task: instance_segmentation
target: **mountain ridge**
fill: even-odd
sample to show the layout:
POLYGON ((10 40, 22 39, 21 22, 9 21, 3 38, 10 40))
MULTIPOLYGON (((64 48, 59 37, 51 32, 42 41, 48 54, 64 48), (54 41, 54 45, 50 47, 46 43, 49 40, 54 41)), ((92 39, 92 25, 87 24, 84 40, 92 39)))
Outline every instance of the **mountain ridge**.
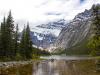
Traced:
POLYGON ((45 23, 47 24, 42 24, 35 26, 37 27, 31 28, 31 36, 33 44, 37 46, 37 47, 41 47, 45 49, 49 47, 50 47, 50 45, 54 43, 56 40, 61 30, 61 29, 65 27, 67 23, 67 21, 63 19, 61 19, 56 21, 45 23))
MULTIPOLYGON (((54 45, 54 47, 58 48, 58 51, 57 49, 55 50, 56 49, 51 49, 52 52, 58 52, 60 47, 62 49, 60 50, 69 49, 81 42, 89 35, 87 34, 90 34, 91 25, 93 17, 92 14, 92 8, 88 10, 83 11, 85 12, 80 13, 77 15, 75 17, 70 23, 68 23, 66 27, 62 29, 62 30, 59 35, 54 45)), ((100 6, 99 4, 96 5, 100 6)))

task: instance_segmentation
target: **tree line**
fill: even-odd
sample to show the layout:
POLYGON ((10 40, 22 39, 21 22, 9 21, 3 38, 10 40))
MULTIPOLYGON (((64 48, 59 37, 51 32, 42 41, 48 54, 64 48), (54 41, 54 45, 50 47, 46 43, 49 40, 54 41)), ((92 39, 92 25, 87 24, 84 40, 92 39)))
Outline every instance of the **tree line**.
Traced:
POLYGON ((91 25, 92 29, 92 34, 93 34, 91 38, 88 43, 88 46, 91 50, 91 55, 96 56, 100 56, 100 5, 93 5, 92 8, 92 15, 93 17, 91 25))
POLYGON ((30 30, 29 23, 27 23, 27 27, 24 27, 23 31, 22 32, 21 39, 19 33, 18 24, 15 26, 17 27, 15 27, 13 18, 10 10, 8 17, 7 15, 7 18, 4 17, 3 21, 1 22, 0 29, 0 59, 6 59, 10 60, 11 59, 15 59, 16 57, 22 59, 31 59, 32 57, 32 52, 33 54, 32 50, 33 52, 32 48, 33 50, 32 43, 30 35, 30 30))

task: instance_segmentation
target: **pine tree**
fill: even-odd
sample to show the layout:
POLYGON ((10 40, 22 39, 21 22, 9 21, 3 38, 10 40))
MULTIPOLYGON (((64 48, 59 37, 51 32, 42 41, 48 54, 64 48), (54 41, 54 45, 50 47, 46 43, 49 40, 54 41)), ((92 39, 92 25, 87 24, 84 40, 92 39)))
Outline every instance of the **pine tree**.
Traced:
POLYGON ((26 49, 26 56, 28 59, 32 58, 32 43, 30 33, 29 23, 27 23, 26 32, 25 41, 26 45, 25 43, 26 47, 25 45, 26 49))
POLYGON ((19 52, 22 57, 22 58, 26 59, 25 52, 25 33, 26 35, 25 31, 25 27, 24 25, 24 29, 23 29, 21 38, 20 45, 20 51, 19 52))
POLYGON ((12 58, 14 55, 14 23, 13 18, 10 10, 8 17, 7 16, 6 27, 6 33, 7 47, 7 53, 6 53, 8 57, 12 58))
POLYGON ((93 9, 92 13, 93 17, 92 23, 93 31, 94 36, 91 38, 88 44, 89 48, 93 49, 91 54, 94 55, 99 55, 100 57, 100 11, 99 13, 100 7, 97 5, 93 5, 92 9, 93 9))
POLYGON ((6 56, 7 45, 6 34, 6 23, 5 16, 2 23, 1 23, 0 36, 0 51, 2 52, 0 52, 2 56, 6 56))
POLYGON ((0 58, 2 58, 2 48, 1 37, 1 25, 0 27, 0 58))
POLYGON ((93 14, 92 14, 94 18, 93 20, 94 30, 95 36, 100 37, 100 11, 99 13, 100 7, 97 5, 93 5, 92 9, 93 7, 93 14))
POLYGON ((24 27, 22 34, 22 36, 20 46, 20 52, 21 56, 25 59, 31 59, 32 57, 32 43, 30 33, 29 23, 27 23, 27 27, 26 28, 24 27))
POLYGON ((10 11, 8 16, 6 20, 4 16, 4 18, 2 24, 1 22, 0 31, 0 58, 5 58, 9 59, 7 58, 14 59, 16 57, 21 58, 22 56, 23 60, 26 59, 31 59, 32 57, 32 43, 30 33, 29 23, 27 23, 27 27, 26 28, 24 27, 22 34, 22 36, 19 44, 18 40, 19 42, 18 28, 18 24, 16 25, 16 29, 14 32, 14 23, 13 18, 11 12, 12 11, 10 11), (20 45, 20 49, 19 47, 20 45))
POLYGON ((18 25, 17 23, 16 28, 14 39, 14 46, 15 56, 18 52, 19 46, 19 42, 18 44, 19 40, 19 37, 18 30, 19 32, 18 25))

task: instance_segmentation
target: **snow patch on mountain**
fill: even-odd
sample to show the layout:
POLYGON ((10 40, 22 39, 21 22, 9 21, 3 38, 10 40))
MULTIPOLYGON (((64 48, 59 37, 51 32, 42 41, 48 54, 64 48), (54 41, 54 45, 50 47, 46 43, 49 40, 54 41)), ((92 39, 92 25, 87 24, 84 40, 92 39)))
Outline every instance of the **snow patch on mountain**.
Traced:
POLYGON ((41 28, 35 27, 31 29, 32 32, 41 33, 46 35, 47 34, 52 34, 56 36, 58 36, 61 30, 59 29, 51 29, 41 28))

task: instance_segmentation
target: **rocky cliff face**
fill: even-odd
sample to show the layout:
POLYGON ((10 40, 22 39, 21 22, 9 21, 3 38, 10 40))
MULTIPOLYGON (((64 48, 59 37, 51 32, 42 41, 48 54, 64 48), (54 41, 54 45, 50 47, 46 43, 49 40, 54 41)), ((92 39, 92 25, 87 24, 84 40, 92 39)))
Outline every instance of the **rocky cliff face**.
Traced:
POLYGON ((31 32, 31 36, 33 44, 34 45, 39 48, 40 46, 40 48, 44 48, 44 49, 50 46, 50 44, 54 43, 57 38, 55 35, 51 34, 45 34, 41 33, 31 32))
POLYGON ((47 23, 48 24, 41 24, 31 29, 31 35, 32 41, 35 46, 40 47, 45 49, 49 47, 50 47, 50 45, 54 43, 58 36, 61 30, 61 29, 65 27, 67 23, 68 22, 63 19, 61 19, 56 21, 55 21, 47 23))
POLYGON ((88 35, 89 37, 88 33, 89 35, 91 25, 92 17, 92 8, 89 10, 85 10, 84 12, 80 13, 76 16, 75 17, 70 23, 68 23, 66 27, 62 29, 62 30, 59 36, 58 37, 58 38, 55 44, 56 47, 59 48, 67 49, 72 47, 83 41, 88 35))

